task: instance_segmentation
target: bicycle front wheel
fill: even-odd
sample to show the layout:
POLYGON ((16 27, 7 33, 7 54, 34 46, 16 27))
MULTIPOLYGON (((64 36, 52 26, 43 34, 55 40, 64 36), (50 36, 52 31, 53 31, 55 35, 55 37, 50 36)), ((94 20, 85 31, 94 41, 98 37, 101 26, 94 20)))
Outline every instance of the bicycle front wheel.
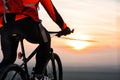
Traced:
POLYGON ((22 68, 15 64, 11 64, 11 65, 6 66, 8 67, 3 68, 3 71, 0 75, 0 80, 27 80, 25 72, 22 70, 22 68))
POLYGON ((63 75, 62 64, 60 58, 57 54, 53 53, 53 55, 51 59, 49 61, 46 67, 45 75, 51 80, 63 80, 63 75))

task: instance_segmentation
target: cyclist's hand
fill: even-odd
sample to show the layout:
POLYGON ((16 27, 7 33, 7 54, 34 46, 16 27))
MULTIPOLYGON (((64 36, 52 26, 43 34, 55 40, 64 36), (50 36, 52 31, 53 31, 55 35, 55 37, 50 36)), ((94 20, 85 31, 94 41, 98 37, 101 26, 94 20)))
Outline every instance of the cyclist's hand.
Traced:
POLYGON ((65 36, 71 33, 72 32, 69 27, 65 27, 67 28, 59 32, 56 36, 61 37, 63 34, 65 36))

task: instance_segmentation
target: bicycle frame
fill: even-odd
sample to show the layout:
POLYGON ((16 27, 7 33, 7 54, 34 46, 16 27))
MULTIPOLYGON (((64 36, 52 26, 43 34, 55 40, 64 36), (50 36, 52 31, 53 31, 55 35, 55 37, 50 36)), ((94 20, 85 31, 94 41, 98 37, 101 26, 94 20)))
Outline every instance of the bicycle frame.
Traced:
POLYGON ((21 54, 23 58, 23 63, 20 65, 21 67, 24 66, 25 72, 27 74, 27 78, 30 78, 28 71, 28 67, 27 64, 30 59, 35 55, 40 45, 30 54, 28 58, 26 58, 25 53, 23 41, 23 39, 21 39, 20 42, 21 46, 22 54, 21 54))
MULTIPOLYGON (((37 52, 40 46, 39 44, 34 51, 26 58, 24 46, 23 40, 25 39, 23 37, 18 35, 19 39, 18 39, 20 43, 21 47, 21 52, 22 50, 21 54, 23 59, 22 58, 23 64, 22 62, 20 66, 24 68, 25 70, 25 72, 27 75, 28 80, 30 79, 28 68, 28 65, 27 64, 31 59, 37 52)), ((52 50, 52 47, 50 51, 51 55, 52 58, 50 59, 54 60, 54 55, 52 55, 53 53, 53 49, 52 50)), ((57 33, 59 32, 50 32, 48 33, 53 34, 57 33)), ((54 61, 53 60, 53 62, 54 62, 54 61)))
MULTIPOLYGON (((11 80, 16 79, 16 75, 19 74, 20 74, 21 79, 23 76, 25 80, 30 80, 31 78, 29 74, 28 67, 27 62, 28 64, 28 60, 29 62, 33 56, 37 53, 40 46, 39 44, 34 51, 27 57, 26 58, 25 51, 23 40, 25 39, 24 35, 20 34, 17 34, 15 33, 13 34, 9 37, 14 37, 16 40, 20 42, 21 49, 21 53, 18 54, 18 57, 21 58, 22 58, 22 63, 19 65, 15 64, 11 64, 11 65, 6 67, 3 73, 3 75, 1 75, 0 79, 4 80, 5 78, 6 80, 6 76, 9 72, 10 71, 15 71, 14 75, 12 77, 11 75, 11 80), (24 75, 21 75, 22 74, 24 75)), ((46 76, 51 79, 58 80, 62 80, 63 78, 63 73, 62 64, 59 56, 55 53, 54 54, 52 47, 49 52, 50 56, 49 55, 50 59, 48 63, 44 68, 45 68, 45 72, 42 74, 44 74, 43 77, 46 76), (50 69, 51 67, 51 71, 50 69)), ((49 34, 56 34, 58 33, 59 35, 59 32, 53 32, 55 31, 51 32, 53 31, 49 32, 49 34)), ((71 34, 73 31, 72 29, 71 34)), ((53 35, 56 36, 58 35, 53 35)), ((34 74, 33 77, 34 79, 34 74)))

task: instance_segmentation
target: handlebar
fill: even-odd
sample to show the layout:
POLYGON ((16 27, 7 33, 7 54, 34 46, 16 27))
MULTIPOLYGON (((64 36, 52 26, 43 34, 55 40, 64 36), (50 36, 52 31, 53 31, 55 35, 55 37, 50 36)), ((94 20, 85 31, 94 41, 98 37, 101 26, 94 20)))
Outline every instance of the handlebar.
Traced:
MULTIPOLYGON (((61 33, 63 32, 61 31, 49 31, 50 34, 57 34, 55 36, 61 37, 60 36, 65 35, 61 33), (58 35, 59 33, 59 36, 58 35)), ((74 32, 74 29, 70 30, 70 31, 69 35, 70 34, 74 32)), ((68 34, 67 33, 67 35, 68 35, 68 34)))

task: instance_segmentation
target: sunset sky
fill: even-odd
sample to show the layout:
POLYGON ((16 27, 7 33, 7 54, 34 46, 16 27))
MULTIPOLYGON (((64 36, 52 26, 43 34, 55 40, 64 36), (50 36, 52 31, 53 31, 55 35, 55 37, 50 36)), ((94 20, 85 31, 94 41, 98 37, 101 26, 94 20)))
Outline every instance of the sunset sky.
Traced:
MULTIPOLYGON (((53 46, 55 52, 59 54, 62 60, 63 64, 63 66, 68 67, 86 67, 91 68, 98 67, 108 67, 112 68, 117 69, 120 67, 120 43, 119 39, 120 39, 120 1, 118 0, 52 0, 59 13, 60 13, 64 20, 71 29, 75 29, 74 33, 65 37, 64 35, 62 38, 58 38, 53 35, 52 36, 52 48, 53 46), (67 39, 69 38, 73 40, 71 40, 67 39)), ((58 31, 60 30, 58 26, 51 20, 46 12, 40 4, 39 16, 43 21, 43 25, 49 30, 54 31, 58 31)), ((32 44, 27 43, 27 46, 29 46, 32 44)), ((34 47, 28 47, 29 50, 34 47)))
MULTIPOLYGON (((73 40, 61 39, 56 37, 52 38, 52 44, 55 49, 56 53, 57 51, 61 57, 64 64, 64 65, 68 66, 79 67, 111 67, 118 68, 120 64, 118 63, 120 55, 119 53, 120 47, 120 40, 119 42, 120 36, 117 35, 120 35, 120 5, 120 1, 118 0, 52 0, 58 10, 65 21, 71 29, 75 28, 75 32, 67 37, 68 38, 73 38, 77 40, 73 40)), ((59 29, 52 21, 48 16, 44 10, 44 9, 40 7, 43 11, 38 13, 40 13, 40 17, 43 21, 43 23, 49 31, 50 30, 59 30, 59 29)))

